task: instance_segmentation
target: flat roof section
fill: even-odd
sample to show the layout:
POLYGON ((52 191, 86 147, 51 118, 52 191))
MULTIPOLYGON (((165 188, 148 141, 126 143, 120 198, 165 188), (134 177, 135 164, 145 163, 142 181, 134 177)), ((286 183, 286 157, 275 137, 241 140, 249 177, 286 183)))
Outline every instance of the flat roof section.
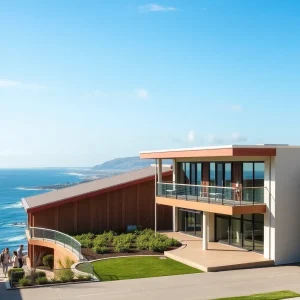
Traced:
POLYGON ((140 152, 140 158, 145 159, 156 159, 160 158, 164 159, 181 158, 207 157, 224 157, 259 156, 276 156, 276 148, 299 148, 283 144, 266 144, 264 145, 228 145, 222 146, 200 147, 190 148, 174 149, 164 150, 144 151, 140 152))
MULTIPOLYGON (((76 200, 82 197, 98 194, 109 191, 150 180, 154 179, 155 172, 155 168, 150 166, 150 167, 123 173, 115 176, 109 177, 75 185, 70 187, 65 188, 30 197, 22 199, 22 204, 25 210, 28 211, 33 210, 47 206, 52 206, 60 203, 64 201, 69 201, 76 200)), ((171 174, 172 172, 171 167, 162 167, 163 175, 171 174)))

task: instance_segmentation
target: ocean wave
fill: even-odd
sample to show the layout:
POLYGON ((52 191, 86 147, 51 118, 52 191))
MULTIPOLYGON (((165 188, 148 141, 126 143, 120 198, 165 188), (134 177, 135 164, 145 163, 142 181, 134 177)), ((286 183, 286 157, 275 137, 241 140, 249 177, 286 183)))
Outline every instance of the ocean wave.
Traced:
POLYGON ((26 235, 24 234, 22 235, 17 236, 10 238, 8 238, 7 241, 10 242, 18 241, 22 240, 26 238, 26 235))
POLYGON ((20 241, 26 239, 26 235, 24 234, 20 235, 18 235, 10 238, 6 238, 0 239, 1 242, 13 242, 20 241))
POLYGON ((83 177, 87 176, 87 175, 80 173, 72 172, 68 172, 70 173, 64 173, 65 175, 76 176, 83 177))
POLYGON ((0 222, 0 227, 14 227, 25 228, 26 226, 26 222, 13 222, 15 223, 1 224, 0 222))
POLYGON ((44 190, 48 190, 49 191, 53 189, 45 188, 30 188, 22 187, 18 187, 14 189, 20 190, 33 191, 44 190))
POLYGON ((17 202, 17 203, 10 204, 3 207, 1 208, 3 209, 7 209, 18 208, 22 208, 22 203, 21 202, 17 202))

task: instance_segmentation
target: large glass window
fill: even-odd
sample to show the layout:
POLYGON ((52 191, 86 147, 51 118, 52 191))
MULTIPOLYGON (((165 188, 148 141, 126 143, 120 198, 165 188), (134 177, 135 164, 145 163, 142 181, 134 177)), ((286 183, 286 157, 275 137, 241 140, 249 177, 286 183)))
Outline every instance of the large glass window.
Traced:
POLYGON ((188 184, 197 185, 201 184, 202 180, 202 163, 193 163, 181 162, 177 164, 178 171, 177 172, 178 183, 183 184, 188 184))
POLYGON ((243 200, 245 201, 249 201, 259 203, 263 203, 264 201, 264 163, 262 162, 246 162, 248 163, 243 163, 243 200))
POLYGON ((200 211, 192 211, 181 209, 179 209, 178 219, 179 230, 188 234, 195 235, 201 237, 202 237, 202 219, 203 221, 202 212, 200 211))
POLYGON ((210 175, 210 186, 214 186, 216 185, 215 178, 215 163, 210 163, 210 173, 209 171, 210 175))
POLYGON ((222 242, 228 244, 235 246, 242 247, 250 251, 254 250, 258 252, 263 253, 264 247, 264 214, 249 214, 247 215, 238 215, 230 216, 216 215, 216 224, 215 235, 216 241, 222 242))

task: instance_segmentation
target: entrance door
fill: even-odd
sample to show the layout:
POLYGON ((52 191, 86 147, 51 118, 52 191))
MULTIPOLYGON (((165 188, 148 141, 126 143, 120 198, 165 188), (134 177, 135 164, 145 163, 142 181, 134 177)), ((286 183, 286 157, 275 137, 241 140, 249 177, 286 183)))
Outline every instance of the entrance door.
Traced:
POLYGON ((228 244, 229 244, 229 218, 224 216, 216 216, 216 241, 218 242, 222 242, 228 244))

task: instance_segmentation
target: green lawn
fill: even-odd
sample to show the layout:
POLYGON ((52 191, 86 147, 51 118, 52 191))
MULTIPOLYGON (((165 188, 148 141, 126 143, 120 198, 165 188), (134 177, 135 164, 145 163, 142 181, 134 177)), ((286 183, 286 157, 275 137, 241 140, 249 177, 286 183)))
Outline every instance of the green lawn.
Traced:
POLYGON ((201 273, 201 271, 168 258, 166 259, 161 259, 157 256, 151 257, 153 256, 145 257, 130 257, 122 258, 110 259, 99 261, 93 263, 95 273, 101 281, 107 281, 118 280, 131 279, 163 276, 198 273, 201 273))
POLYGON ((279 291, 277 292, 273 292, 261 294, 256 294, 248 296, 235 297, 225 298, 219 298, 214 300, 254 300, 252 299, 259 300, 276 300, 292 298, 299 297, 300 295, 294 292, 290 291, 279 291))

